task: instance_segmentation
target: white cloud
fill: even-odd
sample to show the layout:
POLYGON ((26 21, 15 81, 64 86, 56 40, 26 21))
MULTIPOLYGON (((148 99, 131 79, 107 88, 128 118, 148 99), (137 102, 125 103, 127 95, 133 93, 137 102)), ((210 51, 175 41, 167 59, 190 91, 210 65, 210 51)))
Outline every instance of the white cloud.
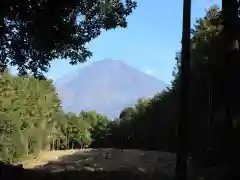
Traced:
POLYGON ((148 69, 144 71, 146 74, 151 75, 153 74, 153 70, 149 69, 148 69))

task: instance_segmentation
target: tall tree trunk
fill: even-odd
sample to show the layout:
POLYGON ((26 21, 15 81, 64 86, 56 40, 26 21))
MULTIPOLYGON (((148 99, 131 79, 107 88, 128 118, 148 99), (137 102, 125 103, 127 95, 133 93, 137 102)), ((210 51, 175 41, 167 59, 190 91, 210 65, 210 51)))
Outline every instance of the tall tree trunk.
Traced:
POLYGON ((4 25, 5 27, 4 20, 4 5, 1 1, 0 4, 0 45, 2 45, 2 40, 1 40, 4 33, 4 25))
POLYGON ((224 28, 223 33, 224 41, 224 45, 223 47, 225 51, 224 54, 224 76, 225 78, 223 83, 225 103, 226 117, 226 126, 225 143, 227 143, 223 146, 228 148, 223 152, 227 154, 227 159, 230 164, 231 168, 231 175, 230 179, 238 179, 237 174, 238 169, 237 165, 238 158, 234 157, 240 152, 236 152, 237 148, 236 143, 236 137, 234 134, 235 129, 234 128, 234 113, 233 111, 234 99, 237 94, 230 92, 230 87, 236 85, 236 82, 234 82, 236 70, 234 70, 236 59, 239 52, 239 47, 237 46, 238 40, 239 20, 238 13, 239 4, 238 0, 222 0, 222 8, 224 20, 223 22, 224 28))
POLYGON ((181 58, 180 77, 180 81, 179 110, 178 135, 179 139, 179 143, 177 155, 176 172, 176 179, 179 180, 186 180, 187 178, 187 169, 188 147, 188 137, 189 113, 189 103, 188 94, 189 87, 190 53, 190 38, 191 6, 191 0, 184 0, 183 9, 183 17, 182 38, 182 47, 181 58))

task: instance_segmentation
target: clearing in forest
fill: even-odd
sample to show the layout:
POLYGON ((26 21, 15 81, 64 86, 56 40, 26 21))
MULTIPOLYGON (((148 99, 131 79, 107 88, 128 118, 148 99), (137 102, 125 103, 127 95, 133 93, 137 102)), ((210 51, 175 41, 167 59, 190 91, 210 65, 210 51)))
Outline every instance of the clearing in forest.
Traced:
POLYGON ((42 152, 37 158, 28 160, 22 163, 24 168, 31 169, 41 169, 48 170, 54 172, 74 170, 85 170, 93 172, 98 171, 128 171, 145 173, 149 174, 154 173, 162 173, 168 176, 172 176, 174 173, 176 159, 175 155, 166 152, 150 151, 119 149, 95 149, 73 150, 66 150, 58 151, 42 152))

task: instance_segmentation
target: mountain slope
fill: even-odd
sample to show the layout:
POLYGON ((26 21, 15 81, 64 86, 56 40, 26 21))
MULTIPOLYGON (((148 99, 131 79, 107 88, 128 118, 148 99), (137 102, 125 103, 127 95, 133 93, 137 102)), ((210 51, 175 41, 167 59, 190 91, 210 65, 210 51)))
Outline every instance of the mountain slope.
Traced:
POLYGON ((121 61, 111 60, 101 60, 103 61, 98 61, 86 67, 81 69, 76 72, 71 76, 71 74, 66 77, 62 78, 56 82, 56 87, 62 101, 62 104, 65 111, 78 112, 82 110, 95 110, 100 113, 102 113, 112 118, 118 117, 121 110, 125 107, 133 104, 141 97, 151 97, 156 93, 162 91, 166 87, 165 83, 156 78, 146 74, 128 65, 121 61))

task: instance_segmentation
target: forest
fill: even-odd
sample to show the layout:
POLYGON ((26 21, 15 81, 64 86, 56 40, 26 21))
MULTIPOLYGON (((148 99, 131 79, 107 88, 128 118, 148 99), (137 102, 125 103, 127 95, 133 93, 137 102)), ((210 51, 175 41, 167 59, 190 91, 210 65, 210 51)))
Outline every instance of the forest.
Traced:
MULTIPOLYGON (((38 37, 28 32, 27 15, 18 18, 24 23, 19 25, 15 20, 17 15, 12 12, 6 15, 9 20, 6 24, 8 35, 0 34, 4 38, 0 51, 1 60, 0 89, 0 161, 8 163, 16 163, 44 151, 78 148, 98 148, 105 147, 131 149, 156 150, 177 153, 178 139, 179 102, 181 87, 180 69, 181 55, 181 48, 176 55, 176 63, 173 73, 173 80, 167 89, 149 99, 141 98, 134 107, 127 107, 123 109, 118 118, 111 120, 107 117, 94 111, 86 112, 82 111, 77 114, 63 112, 57 92, 52 81, 43 77, 42 71, 47 71, 51 60, 57 57, 73 59, 70 63, 75 64, 79 62, 84 62, 86 58, 91 56, 91 52, 86 49, 84 45, 100 34, 101 29, 109 29, 117 27, 126 27, 126 18, 137 5, 131 1, 127 1, 127 8, 120 4, 115 5, 105 14, 97 14, 105 21, 96 21, 94 13, 87 16, 94 21, 82 25, 87 29, 93 29, 86 37, 74 39, 74 34, 80 33, 85 34, 76 28, 69 37, 61 37, 68 26, 56 36, 44 37, 45 31, 58 34, 47 25, 45 30, 39 27, 35 29, 38 37), (8 64, 18 66, 19 74, 14 76, 8 72, 8 64), (23 39, 29 37, 42 39, 42 41, 26 44, 23 39), (20 44, 19 46, 9 46, 8 41, 20 44), (19 28, 19 35, 13 31, 14 27, 19 28), (80 49, 82 54, 75 53, 80 49)), ((239 154, 240 146, 236 143, 240 136, 239 90, 238 82, 240 75, 239 70, 239 51, 232 54, 231 65, 225 61, 224 50, 226 46, 222 33, 223 29, 223 21, 222 10, 216 6, 212 6, 206 12, 205 16, 200 18, 195 22, 194 27, 191 31, 190 54, 191 54, 189 76, 190 91, 186 100, 189 104, 188 116, 190 120, 185 128, 188 133, 188 148, 190 156, 200 164, 204 166, 213 166, 219 163, 225 163, 233 159, 239 164, 239 154), (226 121, 229 117, 232 121, 226 121)), ((58 6, 54 17, 49 20, 50 24, 58 20, 58 6)), ((86 6, 80 11, 89 12, 90 7, 86 6)), ((42 25, 43 20, 38 18, 37 25, 42 25)), ((72 23, 67 17, 64 22, 72 23)), ((76 17, 76 12, 72 12, 72 16, 76 17)), ((72 4, 67 4, 70 10, 72 4)), ((41 16, 36 13, 36 17, 41 16)))
MULTIPOLYGON (((180 56, 177 52, 175 69, 173 72, 174 79, 171 84, 164 92, 157 94, 151 99, 140 98, 138 102, 134 107, 128 107, 124 108, 118 118, 112 121, 105 116, 93 111, 85 112, 83 111, 78 114, 66 113, 62 111, 59 98, 51 80, 43 79, 37 79, 30 75, 22 76, 14 76, 7 72, 3 72, 0 79, 1 85, 1 101, 0 105, 1 111, 1 120, 0 160, 9 163, 20 161, 32 154, 36 154, 44 150, 96 147, 136 148, 134 149, 157 150, 172 152, 176 152, 177 141, 178 101, 179 68, 180 56)), ((225 142, 223 132, 225 125, 223 121, 225 115, 223 111, 223 100, 219 91, 221 84, 220 80, 226 80, 222 77, 221 54, 214 53, 221 48, 221 39, 218 35, 221 31, 221 11, 218 7, 214 6, 206 11, 205 17, 199 18, 196 22, 192 31, 191 46, 192 61, 191 76, 191 92, 189 100, 191 104, 189 116, 192 121, 189 124, 190 133, 189 137, 191 153, 197 157, 205 157, 209 150, 223 150, 213 154, 219 157, 224 158, 227 154, 228 148, 218 148, 221 147, 226 147, 227 139, 225 142)), ((237 104, 238 100, 237 95, 232 101, 236 101, 234 115, 236 123, 236 136, 240 135, 237 104)), ((237 85, 231 93, 238 93, 237 85)))

